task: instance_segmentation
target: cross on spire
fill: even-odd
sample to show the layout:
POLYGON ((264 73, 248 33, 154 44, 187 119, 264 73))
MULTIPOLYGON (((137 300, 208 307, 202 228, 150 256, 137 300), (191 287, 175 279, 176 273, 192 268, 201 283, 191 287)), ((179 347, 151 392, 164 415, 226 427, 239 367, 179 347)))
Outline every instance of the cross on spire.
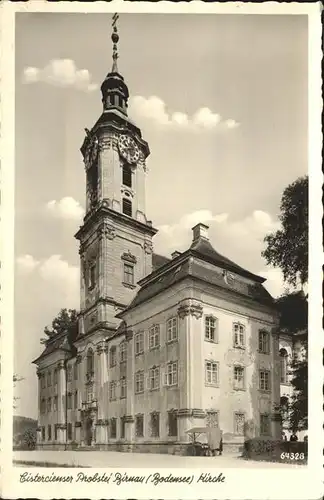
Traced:
POLYGON ((117 26, 117 22, 119 18, 119 14, 115 13, 112 18, 112 23, 113 31, 111 37, 113 44, 113 52, 112 56, 113 60, 112 71, 114 73, 118 73, 117 60, 119 56, 118 55, 118 51, 117 44, 119 40, 118 30, 117 26))

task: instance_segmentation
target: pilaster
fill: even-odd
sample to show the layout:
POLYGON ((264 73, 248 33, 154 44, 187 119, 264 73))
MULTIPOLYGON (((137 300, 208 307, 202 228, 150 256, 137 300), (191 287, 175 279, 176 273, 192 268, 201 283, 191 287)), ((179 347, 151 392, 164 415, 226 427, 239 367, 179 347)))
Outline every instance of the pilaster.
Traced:
POLYGON ((58 413, 57 411, 58 419, 58 442, 65 442, 65 436, 66 430, 65 426, 66 422, 65 414, 66 408, 66 376, 65 363, 64 361, 60 361, 57 366, 58 372, 58 413))
POLYGON ((99 421, 105 418, 108 390, 108 376, 107 353, 108 349, 104 342, 97 345, 96 353, 97 367, 97 376, 96 380, 97 384, 97 390, 98 412, 98 417, 99 421))
POLYGON ((135 438, 134 411, 134 340, 133 333, 129 331, 126 331, 127 353, 127 359, 126 374, 127 384, 126 405, 125 428, 125 438, 127 442, 133 442, 135 438))

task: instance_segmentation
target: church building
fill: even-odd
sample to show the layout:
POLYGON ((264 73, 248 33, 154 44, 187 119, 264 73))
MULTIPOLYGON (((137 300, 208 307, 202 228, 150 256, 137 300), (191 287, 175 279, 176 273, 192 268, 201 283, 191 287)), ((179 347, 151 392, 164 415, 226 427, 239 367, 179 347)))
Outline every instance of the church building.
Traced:
POLYGON ((145 200, 145 188, 150 150, 139 128, 128 116, 129 89, 117 66, 117 51, 118 35, 115 14, 113 25, 113 65, 101 86, 103 110, 100 117, 86 135, 81 148, 86 174, 86 213, 82 225, 75 236, 79 243, 80 265, 80 310, 77 335, 72 340, 66 333, 47 339, 44 351, 35 361, 39 382, 38 449, 65 449, 79 447, 144 452, 185 453, 189 440, 188 431, 194 427, 218 426, 223 430, 224 451, 242 444, 245 436, 264 436, 281 437, 281 425, 279 413, 280 393, 279 318, 272 298, 263 286, 264 279, 250 272, 218 253, 209 240, 207 225, 200 223, 192 228, 192 243, 186 251, 173 253, 169 258, 154 254, 153 239, 157 232, 148 215, 145 200))

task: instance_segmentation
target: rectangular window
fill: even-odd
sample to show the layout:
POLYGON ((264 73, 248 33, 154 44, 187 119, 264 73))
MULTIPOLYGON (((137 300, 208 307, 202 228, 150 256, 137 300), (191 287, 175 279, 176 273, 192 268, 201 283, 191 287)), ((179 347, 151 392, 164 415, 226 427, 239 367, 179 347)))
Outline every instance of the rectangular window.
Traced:
POLYGON ((177 319, 175 316, 174 318, 170 318, 167 322, 167 342, 171 342, 177 340, 178 335, 177 328, 177 319))
POLYGON ((135 427, 136 437, 143 437, 144 435, 144 415, 142 414, 138 414, 140 415, 136 415, 135 420, 135 427))
POLYGON ((205 381, 206 385, 212 385, 217 386, 219 382, 219 371, 218 362, 210 361, 205 361, 205 381))
POLYGON ((44 398, 41 401, 41 412, 43 415, 46 411, 46 402, 44 398))
POLYGON ((120 381, 120 397, 121 399, 126 398, 127 392, 127 387, 126 378, 122 378, 120 381))
POLYGON ((125 342, 121 342, 120 347, 120 362, 125 362, 127 359, 127 343, 125 342))
POLYGON ((217 320, 215 317, 211 316, 207 316, 206 318, 205 316, 205 339, 212 342, 217 342, 217 329, 216 331, 217 324, 217 320))
POLYGON ((243 348, 244 348, 245 344, 245 327, 243 324, 239 323, 234 323, 233 325, 234 347, 243 348))
POLYGON ((42 374, 41 377, 41 387, 43 390, 46 386, 45 374, 42 374))
POLYGON ((78 364, 76 361, 74 364, 74 380, 77 381, 78 379, 78 364))
POLYGON ((109 397, 110 401, 116 400, 116 383, 115 381, 111 381, 109 385, 109 397))
POLYGON ((121 417, 120 422, 120 427, 121 425, 120 429, 121 435, 120 434, 121 439, 124 439, 125 437, 125 417, 121 417))
POLYGON ((70 382, 72 381, 72 365, 68 365, 67 368, 67 381, 70 382))
POLYGON ((131 200, 127 199, 128 198, 123 198, 122 203, 122 212, 126 215, 130 217, 132 217, 132 204, 131 200))
POLYGON ((91 263, 89 267, 88 282, 88 287, 90 290, 94 288, 96 283, 96 265, 93 261, 93 263, 91 263))
POLYGON ((58 381, 58 371, 56 368, 54 371, 54 386, 57 385, 58 381))
POLYGON ((260 434, 263 435, 269 435, 270 433, 270 419, 268 414, 260 414, 260 434))
POLYGON ((52 402, 51 398, 48 398, 47 403, 47 411, 48 413, 51 412, 52 408, 52 402))
POLYGON ((168 435, 174 437, 176 437, 178 433, 177 417, 177 413, 174 411, 169 411, 168 414, 168 435))
POLYGON ((178 363, 176 362, 171 362, 167 364, 165 376, 165 385, 170 386, 172 386, 177 385, 178 381, 178 363))
POLYGON ((58 396, 55 396, 54 399, 54 404, 53 409, 55 413, 58 409, 58 396))
POLYGON ((45 441, 45 427, 42 427, 42 431, 41 429, 42 435, 42 441, 45 441))
POLYGON ((144 391, 144 371, 137 371, 139 372, 135 373, 135 392, 136 394, 143 393, 144 391))
POLYGON ((49 423, 48 428, 48 440, 49 442, 52 438, 52 427, 49 423))
POLYGON ((270 372, 266 370, 260 370, 260 381, 259 386, 260 390, 265 391, 270 391, 270 372))
POLYGON ((115 346, 112 346, 110 350, 110 356, 109 354, 110 360, 110 367, 112 367, 116 366, 117 360, 117 350, 115 346))
POLYGON ((58 428, 56 423, 54 426, 54 440, 57 441, 58 439, 58 428))
POLYGON ((160 431, 160 416, 158 412, 154 412, 150 414, 150 421, 151 437, 159 437, 160 431))
POLYGON ((134 265, 128 263, 124 263, 124 283, 132 285, 134 285, 134 265))
POLYGON ((240 412, 235 412, 234 415, 234 433, 240 435, 244 435, 245 419, 245 414, 240 412))
POLYGON ((155 325, 149 329, 149 348, 151 349, 158 348, 160 345, 160 327, 159 325, 155 325))
POLYGON ((77 390, 74 394, 74 408, 77 409, 78 409, 78 392, 77 390))
POLYGON ((122 181, 125 186, 132 187, 132 170, 130 166, 126 165, 124 167, 123 165, 123 170, 122 181))
POLYGON ((260 331, 259 332, 259 352, 266 354, 269 354, 270 352, 270 337, 269 332, 262 330, 260 331))
POLYGON ((68 423, 67 428, 67 438, 70 442, 72 439, 72 423, 68 423))
POLYGON ((110 421, 109 430, 110 428, 110 437, 112 438, 116 438, 117 436, 117 419, 115 418, 111 418, 110 421))
POLYGON ((142 332, 135 335, 135 355, 139 355, 143 353, 144 351, 144 336, 143 332, 142 332))
POLYGON ((49 388, 52 384, 52 373, 49 371, 47 374, 47 385, 49 388))
POLYGON ((70 393, 68 393, 67 398, 67 409, 70 410, 72 409, 72 394, 70 393))
POLYGON ((234 366, 234 389, 236 389, 243 390, 245 387, 244 367, 238 366, 234 366))
POLYGON ((206 426, 210 428, 219 427, 219 412, 214 410, 208 410, 206 414, 206 426))
POLYGON ((160 388, 160 368, 158 367, 154 367, 149 370, 149 389, 152 390, 156 390, 160 388))

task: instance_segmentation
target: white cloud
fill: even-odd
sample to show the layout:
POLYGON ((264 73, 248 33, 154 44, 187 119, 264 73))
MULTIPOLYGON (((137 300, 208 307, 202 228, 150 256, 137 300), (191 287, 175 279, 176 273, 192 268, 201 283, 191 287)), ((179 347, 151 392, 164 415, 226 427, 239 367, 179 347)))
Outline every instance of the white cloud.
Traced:
POLYGON ((203 107, 199 109, 191 116, 183 112, 179 111, 172 112, 168 110, 165 102, 160 98, 156 96, 151 96, 147 98, 140 96, 135 96, 130 98, 129 105, 129 115, 135 120, 145 118, 156 123, 157 125, 177 128, 181 130, 191 130, 193 131, 219 129, 232 129, 240 125, 234 119, 223 119, 219 114, 214 112, 207 107, 203 107))
POLYGON ((191 227, 200 222, 208 225, 210 242, 217 251, 249 270, 266 278, 266 285, 272 295, 277 296, 283 292, 284 288, 282 276, 280 270, 265 267, 265 263, 261 257, 261 253, 264 247, 264 239, 265 235, 278 229, 280 225, 278 221, 272 219, 268 213, 261 210, 256 210, 243 219, 233 220, 227 213, 215 214, 208 210, 201 210, 182 216, 178 223, 158 227, 158 232, 154 239, 154 247, 156 252, 169 256, 173 250, 184 251, 189 247, 192 241, 191 227))
POLYGON ((58 201, 54 200, 49 201, 46 205, 46 209, 54 216, 58 218, 66 219, 79 220, 84 216, 84 210, 82 206, 74 198, 70 197, 65 197, 58 201))
POLYGON ((75 62, 70 59, 53 59, 43 68, 29 67, 25 68, 23 74, 23 79, 24 83, 29 84, 40 82, 44 82, 55 86, 64 87, 73 87, 82 91, 91 92, 97 89, 98 85, 92 82, 92 78, 91 75, 87 69, 77 69, 75 62))
POLYGON ((18 268, 24 275, 32 273, 32 281, 28 283, 29 290, 31 295, 37 297, 41 300, 49 296, 51 297, 51 309, 54 304, 58 312, 59 308, 68 307, 79 307, 79 268, 70 264, 59 255, 53 255, 46 259, 39 261, 30 255, 18 256, 16 260, 18 268))
POLYGON ((17 258, 17 262, 19 269, 20 270, 25 273, 29 273, 31 272, 38 266, 39 262, 32 256, 28 254, 27 254, 17 258))
POLYGON ((276 298, 282 295, 286 287, 284 283, 283 276, 281 270, 276 268, 270 268, 270 267, 260 271, 258 274, 266 279, 266 281, 264 284, 265 287, 272 296, 276 298))

